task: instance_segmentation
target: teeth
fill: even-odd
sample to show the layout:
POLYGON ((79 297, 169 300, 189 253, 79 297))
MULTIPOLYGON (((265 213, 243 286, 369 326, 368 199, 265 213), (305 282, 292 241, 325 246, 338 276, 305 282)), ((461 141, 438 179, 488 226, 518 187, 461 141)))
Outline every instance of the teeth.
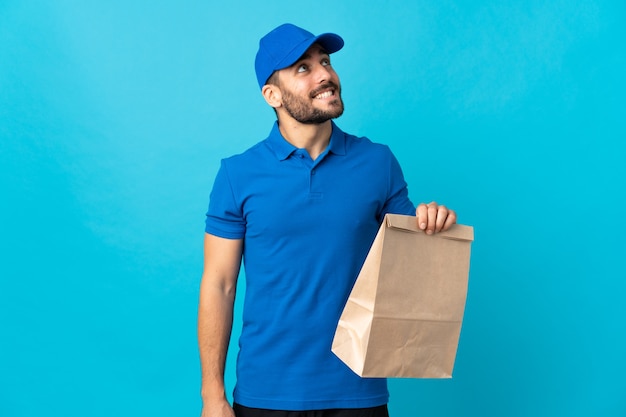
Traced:
POLYGON ((316 96, 316 99, 324 99, 329 97, 333 95, 332 91, 327 91, 325 92, 320 94, 316 96))

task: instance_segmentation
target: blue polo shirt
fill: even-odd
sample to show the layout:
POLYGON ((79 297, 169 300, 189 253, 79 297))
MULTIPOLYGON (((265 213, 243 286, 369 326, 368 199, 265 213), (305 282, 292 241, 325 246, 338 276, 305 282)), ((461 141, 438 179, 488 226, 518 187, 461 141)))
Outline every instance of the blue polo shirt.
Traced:
POLYGON ((333 123, 329 147, 313 162, 306 150, 296 148, 284 139, 275 123, 269 137, 243 153, 223 160, 212 191, 206 221, 206 232, 223 238, 244 239, 244 262, 246 286, 234 401, 247 407, 288 410, 374 407, 388 402, 386 379, 362 378, 356 375, 331 352, 332 341, 339 317, 385 213, 415 214, 399 164, 387 146, 373 143, 369 139, 346 134, 333 123))

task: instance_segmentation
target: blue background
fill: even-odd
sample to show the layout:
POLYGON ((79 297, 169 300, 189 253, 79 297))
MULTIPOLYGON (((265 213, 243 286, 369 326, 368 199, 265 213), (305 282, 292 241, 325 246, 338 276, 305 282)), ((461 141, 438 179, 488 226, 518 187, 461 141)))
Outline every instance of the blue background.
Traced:
MULTIPOLYGON (((414 202, 437 200, 457 209, 461 223, 475 226, 469 294, 453 380, 392 380, 390 412, 395 416, 626 416, 626 253, 624 216, 626 136, 626 3, 622 1, 376 1, 257 2, 249 1, 0 1, 0 11, 0 416, 179 416, 200 414, 199 371, 195 331, 198 288, 202 265, 203 221, 211 186, 220 158, 242 151, 268 134, 274 116, 260 96, 252 68, 259 37, 275 26, 288 20, 314 32, 333 31, 343 35, 347 46, 332 58, 343 84, 346 113, 337 122, 345 130, 390 145, 403 166, 414 202)), ((232 354, 226 372, 230 391, 234 382, 232 354)))

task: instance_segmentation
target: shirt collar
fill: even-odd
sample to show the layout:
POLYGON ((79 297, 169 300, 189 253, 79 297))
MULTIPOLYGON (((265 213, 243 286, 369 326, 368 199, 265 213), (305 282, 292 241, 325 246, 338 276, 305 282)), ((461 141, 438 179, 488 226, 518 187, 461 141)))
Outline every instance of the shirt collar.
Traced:
MULTIPOLYGON (((287 159, 297 148, 286 140, 284 138, 280 132, 277 121, 275 121, 271 131, 266 141, 271 150, 275 153, 276 157, 281 161, 287 159)), ((328 151, 337 155, 345 155, 346 153, 345 133, 331 120, 332 130, 328 151)))

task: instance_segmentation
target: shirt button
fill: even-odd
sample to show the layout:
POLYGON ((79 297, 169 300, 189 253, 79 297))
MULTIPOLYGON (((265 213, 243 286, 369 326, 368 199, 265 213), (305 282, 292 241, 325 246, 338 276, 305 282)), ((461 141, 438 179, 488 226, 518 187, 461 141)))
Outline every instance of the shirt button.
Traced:
POLYGON ((316 174, 316 170, 312 170, 311 173, 311 175, 315 175, 316 174))

